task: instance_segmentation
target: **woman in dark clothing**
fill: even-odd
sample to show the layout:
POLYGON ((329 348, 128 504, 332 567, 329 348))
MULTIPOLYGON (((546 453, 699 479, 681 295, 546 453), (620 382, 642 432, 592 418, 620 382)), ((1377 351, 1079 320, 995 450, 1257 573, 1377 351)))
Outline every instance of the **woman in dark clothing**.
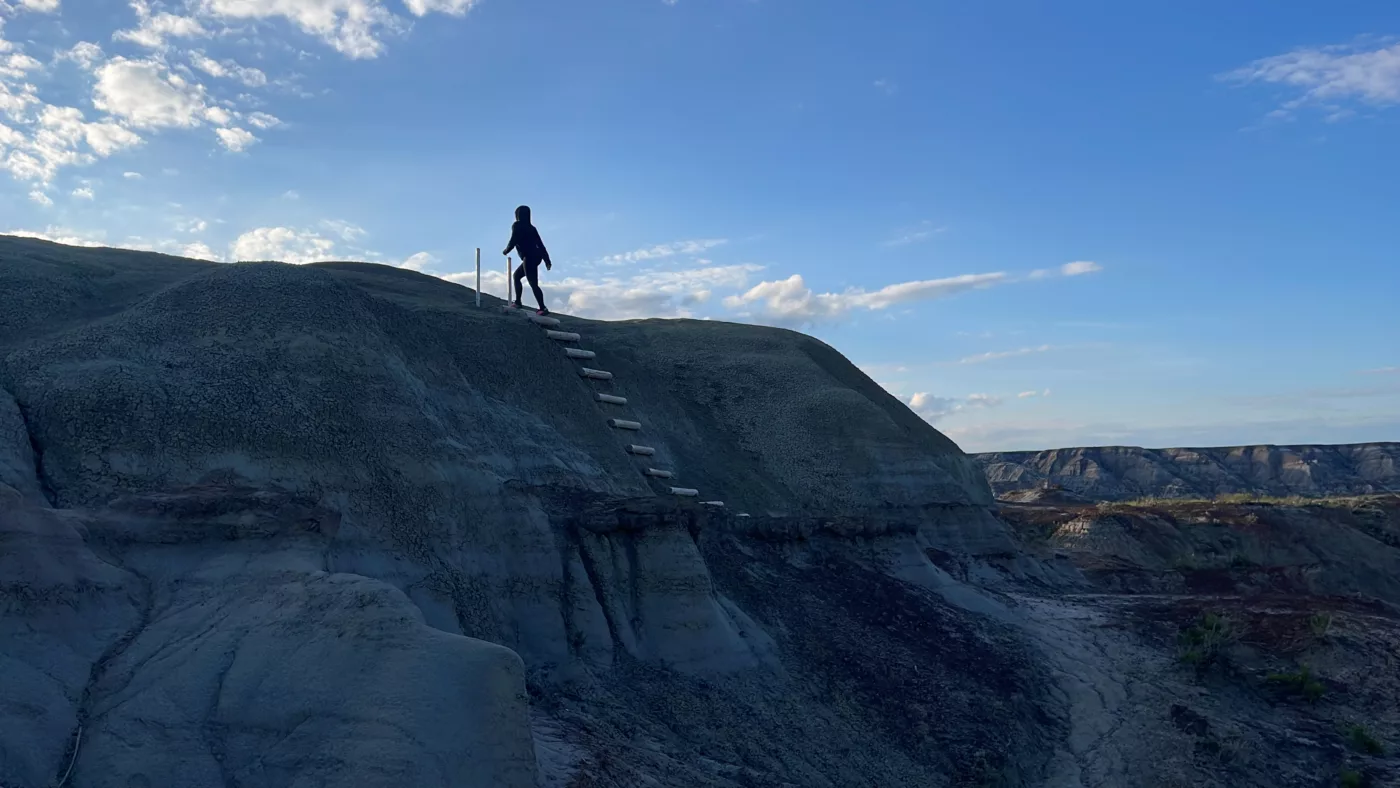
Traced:
POLYGON ((516 220, 512 226, 512 235, 503 255, 509 255, 514 248, 521 256, 521 264, 513 274, 515 298, 509 305, 519 309, 523 295, 522 277, 527 278, 539 308, 537 313, 544 316, 549 314, 544 302, 543 294, 538 282, 538 265, 543 262, 547 270, 552 269, 552 262, 537 230, 531 223, 530 207, 521 205, 515 211, 516 220))

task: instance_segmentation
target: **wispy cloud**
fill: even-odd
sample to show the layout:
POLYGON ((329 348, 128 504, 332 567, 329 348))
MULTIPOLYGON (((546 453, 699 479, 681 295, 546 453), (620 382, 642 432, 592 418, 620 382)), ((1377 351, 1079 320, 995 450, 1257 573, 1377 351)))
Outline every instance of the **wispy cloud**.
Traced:
POLYGON ((683 255, 698 255, 710 249, 726 244, 728 239, 701 239, 697 240, 688 240, 656 245, 620 254, 609 255, 598 261, 604 264, 613 265, 663 259, 683 255))
POLYGON ((1005 273, 970 274, 931 280, 914 281, 889 285, 873 292, 857 288, 838 293, 817 293, 808 288, 801 275, 794 275, 784 280, 762 282, 741 295, 725 298, 725 305, 748 316, 782 325, 801 325, 840 318, 855 310, 879 311, 897 305, 940 298, 972 290, 991 287, 1009 281, 1005 273))
POLYGON ((410 256, 400 263, 398 267, 421 272, 428 268, 434 266, 440 262, 435 256, 427 252, 420 252, 410 256))
POLYGON ((898 91, 898 86, 891 80, 882 78, 874 81, 873 86, 879 92, 887 96, 894 96, 898 91))
POLYGON ((1400 366, 1391 366, 1365 370, 1361 370, 1361 374, 1375 375, 1400 374, 1400 366))
POLYGON ((883 243, 885 247, 896 247, 909 245, 922 242, 935 235, 946 231, 946 227, 934 227, 930 221, 923 221, 917 226, 902 232, 894 238, 883 243))
POLYGON ((926 420, 932 423, 958 412, 973 409, 983 409, 997 407, 1004 401, 1000 398, 983 393, 973 393, 964 398, 939 397, 925 392, 919 392, 912 395, 908 402, 910 408, 926 420))
POLYGON ((1040 279, 1054 276, 1073 277, 1102 271, 1103 267, 1098 263, 1091 261, 1074 261, 1062 265, 1054 269, 1036 269, 1029 274, 1031 279, 1040 279))
MULTIPOLYGON (((706 266, 682 270, 645 270, 626 276, 610 276, 598 278, 567 277, 549 282, 545 285, 546 297, 554 311, 601 319, 628 319, 658 317, 698 317, 702 308, 713 301, 716 290, 736 290, 747 286, 750 276, 764 269, 756 264, 706 266)), ((500 271, 483 272, 483 291, 504 294, 506 287, 505 273, 500 271)), ((470 286, 474 285, 475 271, 445 275, 447 280, 470 286)))
POLYGON ((1295 94, 1270 115, 1274 117, 1288 117, 1301 108, 1310 105, 1326 111, 1330 120, 1339 120, 1352 114, 1345 104, 1352 103, 1377 107, 1391 106, 1400 103, 1400 44, 1393 41, 1363 41, 1351 44, 1296 49, 1290 52, 1260 59, 1220 76, 1222 80, 1239 85, 1262 83, 1283 87, 1295 94))
POLYGON ((1020 392, 1017 396, 1020 399, 1043 398, 1048 398, 1051 394, 1051 390, 1047 388, 1039 391, 1033 390, 1020 392))
POLYGON ((975 364, 1004 359, 1031 355, 1053 351, 1056 347, 1047 344, 1034 347, 1025 347, 1013 350, 1006 351, 988 352, 962 358, 956 363, 963 364, 975 364))

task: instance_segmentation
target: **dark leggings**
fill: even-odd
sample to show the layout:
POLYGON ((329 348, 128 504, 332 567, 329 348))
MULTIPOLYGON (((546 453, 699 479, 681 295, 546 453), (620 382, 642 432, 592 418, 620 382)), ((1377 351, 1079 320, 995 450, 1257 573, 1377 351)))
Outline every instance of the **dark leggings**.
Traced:
POLYGON ((523 292, 522 277, 527 278, 537 303, 540 309, 545 309, 544 297, 538 282, 538 275, 539 261, 523 261, 513 274, 516 299, 518 303, 523 301, 523 292))

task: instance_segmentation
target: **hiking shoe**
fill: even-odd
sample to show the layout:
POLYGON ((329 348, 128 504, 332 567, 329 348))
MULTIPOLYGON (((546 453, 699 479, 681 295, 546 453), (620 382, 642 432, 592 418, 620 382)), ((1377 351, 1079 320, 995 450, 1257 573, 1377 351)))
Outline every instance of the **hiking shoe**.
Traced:
POLYGON ((550 313, 548 309, 542 307, 537 310, 537 315, 542 316, 548 316, 550 313))
POLYGON ((507 306, 510 308, 517 309, 521 308, 520 302, 516 300, 513 300, 508 302, 507 306))

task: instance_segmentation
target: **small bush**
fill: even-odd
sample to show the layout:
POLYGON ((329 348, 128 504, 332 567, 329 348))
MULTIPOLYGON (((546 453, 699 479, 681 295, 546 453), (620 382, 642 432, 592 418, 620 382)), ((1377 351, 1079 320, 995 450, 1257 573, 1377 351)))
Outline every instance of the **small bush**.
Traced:
POLYGON ((1308 665, 1303 665, 1297 671, 1271 674, 1266 679, 1267 683, 1279 687, 1289 694, 1301 696, 1309 703, 1315 703, 1325 695, 1326 687, 1312 672, 1308 665))
POLYGON ((1216 661, 1224 649, 1239 640, 1241 633, 1239 627, 1228 617, 1214 613, 1205 613, 1197 622, 1182 630, 1178 635, 1179 658, 1182 662, 1204 668, 1216 661))
POLYGON ((1378 756, 1384 755, 1385 749, 1382 743, 1372 735, 1364 725, 1354 724, 1348 727, 1346 732, 1348 741, 1352 748, 1367 755, 1378 756))
POLYGON ((1364 776, 1357 771, 1348 769, 1341 772, 1339 779, 1339 784, 1341 788, 1365 788, 1366 784, 1364 776))
POLYGON ((1310 631, 1317 640, 1326 640, 1330 633, 1333 621, 1333 617, 1331 613, 1321 612, 1310 615, 1309 622, 1310 631))

